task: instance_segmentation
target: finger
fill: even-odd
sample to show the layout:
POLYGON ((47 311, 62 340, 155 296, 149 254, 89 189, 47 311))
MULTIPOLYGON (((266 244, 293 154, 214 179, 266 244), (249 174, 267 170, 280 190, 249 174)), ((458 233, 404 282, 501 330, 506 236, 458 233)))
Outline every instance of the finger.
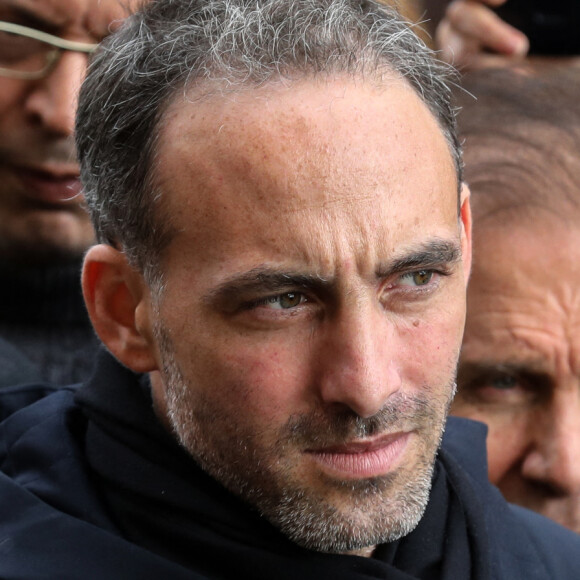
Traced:
POLYGON ((448 20, 443 19, 437 28, 435 36, 436 45, 439 49, 439 57, 446 62, 451 64, 458 68, 462 68, 470 63, 468 62, 473 56, 474 51, 477 51, 479 47, 464 36, 457 33, 451 26, 448 20))
POLYGON ((511 56, 526 54, 529 48, 528 38, 520 31, 505 22, 490 9, 479 2, 471 0, 456 0, 448 6, 445 17, 456 34, 465 37, 466 41, 478 43, 483 49, 511 56))
POLYGON ((496 7, 504 4, 507 0, 477 0, 482 3, 492 7, 496 7))

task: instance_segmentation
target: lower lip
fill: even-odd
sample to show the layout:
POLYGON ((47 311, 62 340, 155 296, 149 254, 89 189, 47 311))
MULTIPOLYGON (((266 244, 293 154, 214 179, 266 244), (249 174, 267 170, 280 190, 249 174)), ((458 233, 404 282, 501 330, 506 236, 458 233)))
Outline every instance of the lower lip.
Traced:
POLYGON ((402 433, 389 439, 383 444, 366 451, 356 452, 326 451, 308 451, 312 458, 327 471, 331 472, 333 476, 337 476, 343 479, 359 479, 375 477, 386 475, 396 467, 407 446, 410 433, 402 433))
POLYGON ((81 185, 79 180, 73 177, 67 178, 57 178, 37 172, 29 172, 21 171, 20 178, 25 190, 24 194, 28 197, 34 200, 50 204, 62 204, 68 202, 73 203, 79 195, 81 191, 81 185))

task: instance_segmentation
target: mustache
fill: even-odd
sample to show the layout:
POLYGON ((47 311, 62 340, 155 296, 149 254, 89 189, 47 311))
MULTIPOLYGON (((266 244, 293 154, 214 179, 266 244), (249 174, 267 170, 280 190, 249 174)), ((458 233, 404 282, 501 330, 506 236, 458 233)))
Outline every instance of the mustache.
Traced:
POLYGON ((15 165, 32 166, 47 164, 63 165, 68 164, 78 164, 75 143, 72 137, 61 138, 52 140, 39 138, 26 141, 16 137, 7 140, 0 144, 0 163, 10 163, 15 165))
POLYGON ((292 416, 282 430, 283 432, 278 440, 305 448, 318 448, 339 445, 358 439, 364 439, 375 435, 428 428, 441 422, 441 408, 449 409, 449 401, 442 401, 424 396, 412 396, 404 394, 394 394, 379 412, 368 418, 361 417, 348 408, 331 413, 318 411, 307 415, 292 416))

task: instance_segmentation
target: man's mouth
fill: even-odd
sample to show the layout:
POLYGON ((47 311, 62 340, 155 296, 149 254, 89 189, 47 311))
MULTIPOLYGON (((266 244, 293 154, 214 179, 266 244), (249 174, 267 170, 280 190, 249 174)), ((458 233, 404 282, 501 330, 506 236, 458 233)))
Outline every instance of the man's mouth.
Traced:
POLYGON ((397 432, 397 433, 382 435, 365 440, 355 441, 343 444, 305 450, 325 471, 334 477, 338 477, 342 479, 359 479, 377 477, 386 475, 398 466, 400 459, 404 453, 410 436, 410 432, 397 432))
POLYGON ((28 198, 34 201, 56 206, 65 206, 71 204, 78 204, 78 198, 81 191, 81 184, 79 178, 78 171, 72 168, 64 167, 36 168, 27 168, 17 168, 16 171, 18 177, 23 186, 23 194, 28 198))

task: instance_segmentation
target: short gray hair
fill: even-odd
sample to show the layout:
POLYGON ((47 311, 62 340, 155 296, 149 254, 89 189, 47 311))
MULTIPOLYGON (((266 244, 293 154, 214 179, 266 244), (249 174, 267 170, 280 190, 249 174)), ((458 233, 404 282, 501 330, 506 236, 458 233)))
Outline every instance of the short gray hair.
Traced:
POLYGON ((147 276, 154 274, 162 251, 171 237, 170 225, 158 215, 163 195, 153 187, 156 136, 166 107, 178 90, 214 86, 229 90, 261 85, 270 81, 328 75, 341 75, 378 80, 394 74, 407 80, 435 117, 449 145, 460 183, 462 170, 460 149, 456 135, 454 111, 450 103, 449 69, 434 58, 431 50, 419 39, 395 10, 368 0, 152 0, 127 20, 118 31, 105 40, 91 65, 80 94, 76 129, 77 143, 86 198, 99 241, 124 249, 130 262, 147 276))

